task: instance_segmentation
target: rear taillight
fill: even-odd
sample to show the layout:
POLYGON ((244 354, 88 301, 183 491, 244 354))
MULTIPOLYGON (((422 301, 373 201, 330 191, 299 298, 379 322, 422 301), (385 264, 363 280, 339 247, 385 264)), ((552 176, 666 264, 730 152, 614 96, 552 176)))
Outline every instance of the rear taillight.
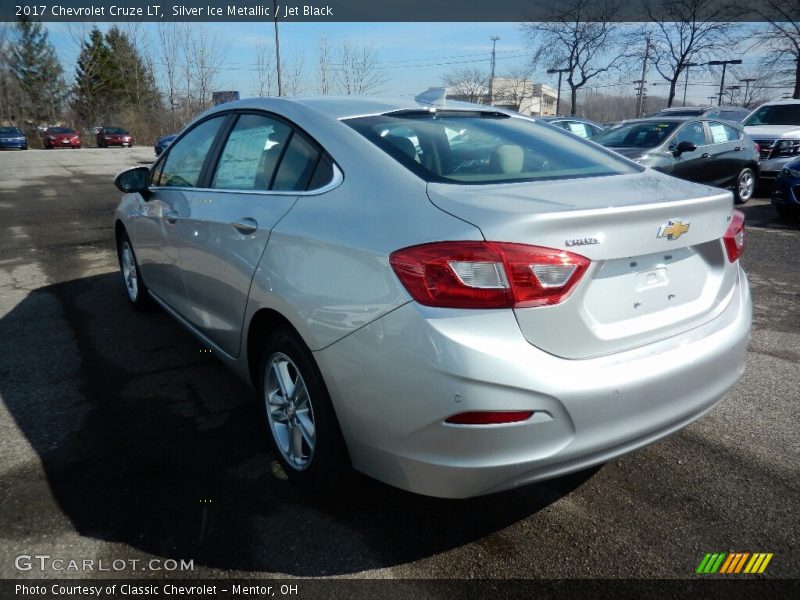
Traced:
POLYGON ((457 241, 430 243, 398 250, 390 255, 391 266, 414 300, 426 306, 457 308, 518 308, 550 305, 559 303, 567 297, 588 268, 590 261, 585 257, 561 250, 512 243, 496 242, 457 241))
POLYGON ((724 235, 723 239, 729 261, 734 262, 743 254, 746 236, 745 231, 745 215, 740 211, 734 209, 732 218, 728 228, 724 235))
POLYGON ((471 411, 455 414, 444 421, 449 424, 466 425, 483 425, 506 424, 526 421, 534 414, 533 411, 471 411))

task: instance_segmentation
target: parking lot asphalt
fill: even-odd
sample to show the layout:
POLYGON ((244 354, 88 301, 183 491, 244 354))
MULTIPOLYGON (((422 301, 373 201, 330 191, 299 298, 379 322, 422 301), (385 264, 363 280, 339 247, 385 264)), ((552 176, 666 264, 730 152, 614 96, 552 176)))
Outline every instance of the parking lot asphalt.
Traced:
POLYGON ((781 222, 764 198, 746 204, 748 239, 744 263, 754 293, 754 324, 744 378, 711 413, 670 438, 589 471, 505 493, 463 501, 440 500, 408 494, 353 474, 346 487, 330 497, 306 497, 284 479, 269 450, 266 427, 258 422, 254 394, 203 349, 199 343, 164 313, 137 314, 127 306, 113 248, 113 211, 120 197, 111 178, 125 167, 152 162, 153 148, 0 152, 0 560, 0 578, 103 576, 160 577, 189 575, 150 567, 149 559, 192 559, 192 577, 293 576, 347 576, 377 578, 690 578, 706 552, 774 552, 765 577, 800 577, 800 435, 800 268, 800 222, 781 222), (15 557, 37 554, 76 560, 126 560, 125 568, 108 573, 18 570, 15 557))

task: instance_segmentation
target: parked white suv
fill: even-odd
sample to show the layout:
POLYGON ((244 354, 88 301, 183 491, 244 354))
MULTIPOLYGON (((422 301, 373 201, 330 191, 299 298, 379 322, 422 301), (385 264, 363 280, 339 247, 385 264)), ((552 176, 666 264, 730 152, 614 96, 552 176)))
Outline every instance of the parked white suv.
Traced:
POLYGON ((789 162, 800 156, 800 100, 786 100, 766 103, 759 107, 744 121, 745 131, 759 146, 761 159, 759 176, 762 182, 771 186, 781 169, 789 162))

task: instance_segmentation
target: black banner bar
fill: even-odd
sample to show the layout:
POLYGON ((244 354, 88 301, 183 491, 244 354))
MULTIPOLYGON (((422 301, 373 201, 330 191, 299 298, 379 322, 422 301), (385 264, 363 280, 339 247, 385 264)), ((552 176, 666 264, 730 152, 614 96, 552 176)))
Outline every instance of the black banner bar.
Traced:
MULTIPOLYGON (((278 0, 278 21, 297 22, 499 22, 552 21, 566 9, 581 4, 582 20, 629 22, 648 21, 653 17, 670 20, 675 4, 667 0, 631 0, 626 2, 610 0, 405 0, 394 2, 379 0, 278 0), (609 18, 606 6, 614 6, 609 18)), ((0 21, 14 21, 21 18, 46 22, 213 22, 270 21, 275 18, 275 3, 271 0, 3 0, 0 4, 0 21)), ((781 9, 788 9, 790 15, 799 11, 794 0, 698 0, 700 18, 718 21, 755 22, 770 20, 786 21, 781 9)))
POLYGON ((79 600, 91 598, 105 600, 157 599, 192 600, 286 600, 337 599, 350 600, 369 599, 414 600, 441 599, 450 600, 557 599, 590 597, 594 600, 636 598, 723 600, 754 599, 765 600, 800 597, 800 583, 796 580, 775 580, 738 576, 723 579, 700 577, 690 580, 462 580, 284 579, 213 580, 130 580, 101 579, 43 580, 0 580, 0 598, 7 600, 26 598, 40 600, 79 600))

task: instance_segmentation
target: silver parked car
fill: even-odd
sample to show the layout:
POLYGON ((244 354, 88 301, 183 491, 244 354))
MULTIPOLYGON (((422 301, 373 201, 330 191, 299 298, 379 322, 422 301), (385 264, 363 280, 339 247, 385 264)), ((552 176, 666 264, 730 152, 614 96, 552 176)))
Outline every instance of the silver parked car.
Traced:
POLYGON ((349 466, 397 487, 432 496, 459 498, 494 492, 588 468, 651 443, 687 425, 712 408, 742 375, 751 319, 751 298, 739 258, 744 246, 744 222, 727 191, 690 183, 650 170, 572 134, 504 110, 447 101, 328 98, 241 100, 213 108, 196 119, 150 168, 138 167, 116 176, 124 196, 116 212, 117 249, 128 299, 138 308, 154 301, 178 320, 258 391, 265 425, 288 477, 311 488, 328 489, 349 466))

